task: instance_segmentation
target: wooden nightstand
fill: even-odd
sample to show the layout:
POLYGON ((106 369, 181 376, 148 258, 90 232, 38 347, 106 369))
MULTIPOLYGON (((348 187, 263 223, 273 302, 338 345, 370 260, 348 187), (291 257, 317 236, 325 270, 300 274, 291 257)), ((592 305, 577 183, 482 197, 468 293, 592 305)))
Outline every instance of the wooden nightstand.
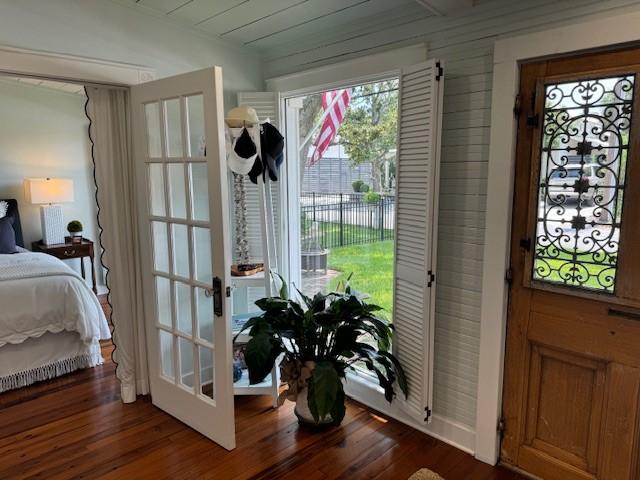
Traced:
POLYGON ((81 269, 81 273, 83 280, 85 277, 85 271, 84 258, 89 257, 91 265, 92 281, 92 289, 97 295, 96 276, 94 257, 94 243, 90 240, 83 238, 81 243, 72 243, 71 237, 65 237, 66 243, 62 244, 49 245, 45 245, 40 241, 32 242, 32 251, 46 253, 62 260, 66 260, 76 258, 80 259, 81 269))

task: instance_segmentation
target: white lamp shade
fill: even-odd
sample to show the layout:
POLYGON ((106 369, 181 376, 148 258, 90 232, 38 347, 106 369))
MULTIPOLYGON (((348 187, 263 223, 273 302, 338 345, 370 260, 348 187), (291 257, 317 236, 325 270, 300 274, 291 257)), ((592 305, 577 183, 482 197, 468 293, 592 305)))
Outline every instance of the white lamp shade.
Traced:
POLYGON ((57 178, 32 178, 25 180, 25 191, 28 201, 33 204, 54 204, 72 202, 74 201, 74 193, 73 182, 71 179, 57 178))

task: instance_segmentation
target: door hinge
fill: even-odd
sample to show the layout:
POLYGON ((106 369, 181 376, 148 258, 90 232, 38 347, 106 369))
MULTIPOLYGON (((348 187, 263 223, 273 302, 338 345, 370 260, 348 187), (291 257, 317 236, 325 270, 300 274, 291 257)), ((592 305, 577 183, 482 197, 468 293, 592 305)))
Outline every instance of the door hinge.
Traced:
POLYGON ((442 67, 440 62, 437 62, 436 65, 437 72, 435 78, 436 81, 439 81, 442 77, 444 73, 443 71, 443 67, 442 67))
POLYGON ((519 117, 519 116, 521 112, 521 96, 522 95, 518 94, 515 97, 513 112, 515 117, 519 117))
POLYGON ((528 252, 532 251, 531 250, 531 239, 529 238, 523 238, 525 239, 521 239, 519 243, 520 248, 525 250, 528 252))
POLYGON ((426 406, 424 410, 425 410, 425 415, 424 422, 428 422, 430 419, 432 415, 432 411, 429 406, 426 406))
POLYGON ((504 417, 502 417, 498 420, 497 431, 501 438, 502 436, 503 438, 504 434, 506 427, 506 423, 504 417))
POLYGON ((505 280, 508 285, 511 285, 513 281, 513 272, 512 267, 508 267, 505 274, 505 280))
POLYGON ((428 276, 428 280, 427 287, 430 289, 435 281, 435 274, 433 271, 429 270, 427 274, 428 276))
POLYGON ((526 119, 526 123, 528 127, 538 127, 539 123, 539 116, 536 112, 536 92, 534 92, 531 98, 530 111, 526 119))

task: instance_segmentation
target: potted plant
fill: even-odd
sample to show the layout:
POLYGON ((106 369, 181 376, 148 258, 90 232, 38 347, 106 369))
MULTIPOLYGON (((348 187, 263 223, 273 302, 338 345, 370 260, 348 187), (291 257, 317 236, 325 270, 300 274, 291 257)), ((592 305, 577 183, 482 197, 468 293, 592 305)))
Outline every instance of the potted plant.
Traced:
POLYGON ((287 389, 281 393, 279 400, 281 404, 286 399, 296 402, 295 412, 301 424, 321 425, 340 424, 345 414, 345 401, 344 384, 347 369, 354 369, 355 362, 360 362, 374 374, 383 390, 387 401, 391 402, 396 395, 395 384, 407 396, 407 385, 404 372, 398 360, 390 351, 392 336, 392 325, 374 314, 382 308, 365 302, 350 287, 347 282, 338 291, 327 294, 317 293, 312 299, 298 291, 301 302, 289 298, 286 285, 280 276, 282 284, 278 297, 262 298, 255 303, 263 313, 248 320, 241 331, 249 330, 250 339, 246 346, 245 357, 251 384, 261 383, 271 371, 276 360, 282 355, 280 364, 283 381, 287 383, 287 389), (366 334, 373 341, 366 344, 363 338, 366 334))
POLYGON ((82 242, 83 225, 79 220, 73 220, 68 223, 67 228, 71 238, 72 243, 78 244, 82 242))

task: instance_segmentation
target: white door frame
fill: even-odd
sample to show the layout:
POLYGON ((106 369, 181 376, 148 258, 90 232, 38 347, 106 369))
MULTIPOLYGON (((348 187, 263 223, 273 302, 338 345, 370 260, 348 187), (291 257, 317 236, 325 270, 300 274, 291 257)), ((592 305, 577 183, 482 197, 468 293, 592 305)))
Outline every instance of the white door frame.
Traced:
POLYGON ((476 442, 475 455, 478 459, 494 465, 499 457, 499 436, 497 429, 502 407, 502 387, 506 332, 508 286, 505 281, 505 274, 509 264, 512 207, 517 121, 513 114, 514 100, 519 88, 519 64, 525 61, 640 41, 640 12, 632 12, 520 36, 499 39, 495 42, 491 116, 490 149, 488 171, 488 188, 483 267, 479 370, 476 424, 476 442))
POLYGON ((156 75, 155 70, 144 66, 69 55, 43 51, 22 49, 0 45, 0 72, 12 75, 34 77, 76 83, 109 86, 129 86, 153 80, 156 75))

